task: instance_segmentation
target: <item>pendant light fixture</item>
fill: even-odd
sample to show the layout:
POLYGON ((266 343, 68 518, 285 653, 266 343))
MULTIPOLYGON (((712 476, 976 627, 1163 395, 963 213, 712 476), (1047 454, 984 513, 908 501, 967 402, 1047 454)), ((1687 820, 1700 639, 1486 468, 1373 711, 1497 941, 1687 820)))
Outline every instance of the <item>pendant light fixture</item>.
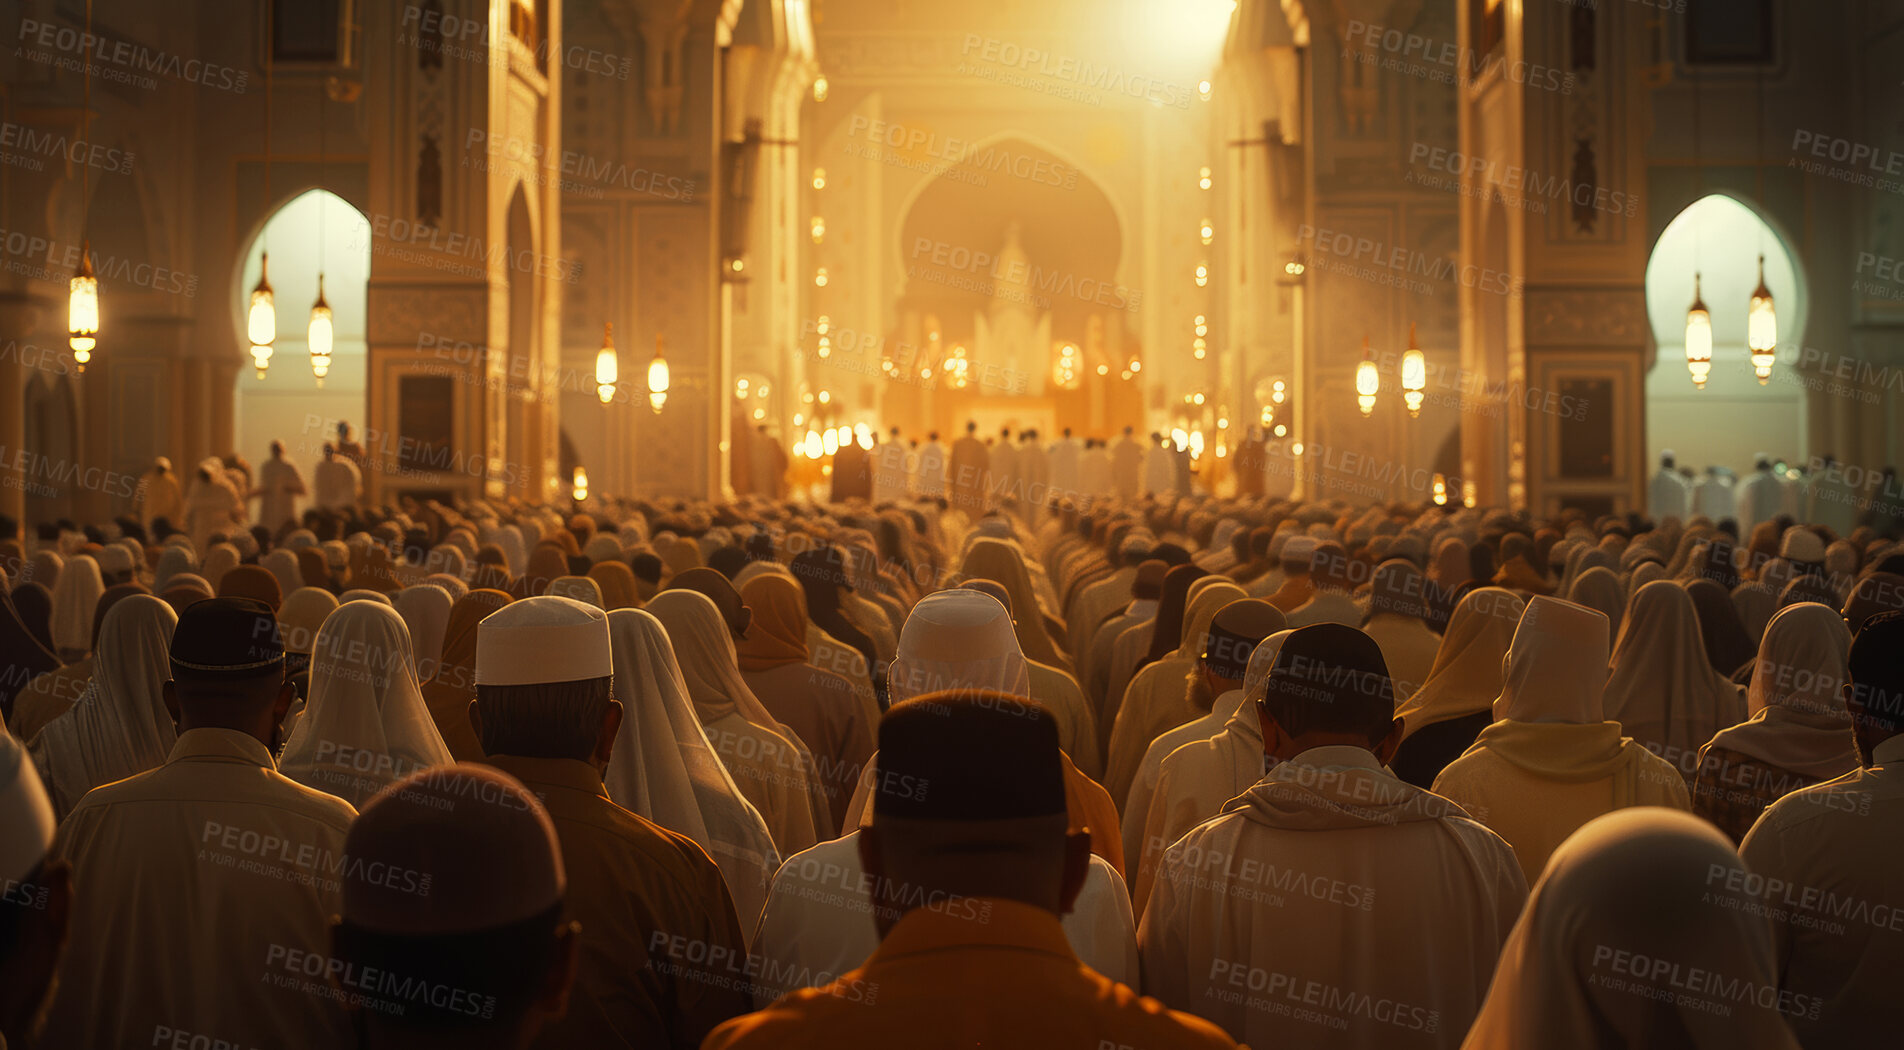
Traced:
POLYGON ((1401 383, 1404 394, 1404 401, 1410 418, 1418 418, 1425 396, 1426 375, 1425 356, 1418 346, 1415 322, 1410 322, 1408 349, 1403 354, 1401 383))
MULTIPOLYGON (((325 222, 325 199, 328 193, 319 188, 317 235, 319 264, 317 279, 317 297, 312 308, 308 327, 307 344, 316 386, 321 389, 331 364, 334 341, 334 328, 332 311, 324 296, 325 222)), ((318 120, 320 128, 320 186, 323 181, 327 162, 327 147, 325 117, 325 102, 327 91, 320 94, 318 120)))
MULTIPOLYGON (((1761 386, 1767 385, 1776 362, 1777 324, 1773 295, 1765 283, 1763 245, 1764 227, 1761 223, 1759 233, 1761 248, 1758 261, 1759 280, 1750 300, 1748 312, 1748 346, 1756 378, 1761 386)), ((1761 69, 1756 84, 1758 153, 1756 157, 1757 195, 1761 207, 1767 207, 1764 190, 1763 105, 1763 73, 1761 69)))
POLYGON ((618 360, 612 339, 612 322, 605 323, 603 344, 598 352, 595 368, 595 375, 599 400, 604 405, 611 403, 615 395, 618 378, 618 360))
MULTIPOLYGON (((81 256, 74 275, 69 282, 69 347, 73 351, 78 373, 83 374, 96 346, 99 321, 98 282, 91 263, 89 239, 85 235, 86 217, 90 204, 89 165, 82 165, 82 237, 81 256)), ((92 48, 86 49, 83 79, 82 136, 90 143, 90 93, 92 48)), ((92 40, 92 1, 86 0, 86 40, 92 40)))
POLYGON ((1358 364, 1355 375, 1355 384, 1358 405, 1364 418, 1370 416, 1374 407, 1380 384, 1378 369, 1372 358, 1368 339, 1365 335, 1363 348, 1364 352, 1362 361, 1358 364))
MULTIPOLYGON (((268 370, 276 333, 276 321, 273 291, 268 281, 268 217, 266 231, 266 250, 261 253, 260 279, 251 292, 247 323, 247 333, 258 379, 263 380, 268 370)), ((263 4, 266 82, 265 111, 264 203, 267 213, 271 203, 270 184, 273 68, 273 45, 270 22, 271 4, 263 4)))
POLYGON ((655 344, 655 354, 648 367, 647 380, 651 408, 657 415, 662 411, 667 397, 670 381, 669 367, 664 356, 664 340, 661 334, 657 332, 655 344))

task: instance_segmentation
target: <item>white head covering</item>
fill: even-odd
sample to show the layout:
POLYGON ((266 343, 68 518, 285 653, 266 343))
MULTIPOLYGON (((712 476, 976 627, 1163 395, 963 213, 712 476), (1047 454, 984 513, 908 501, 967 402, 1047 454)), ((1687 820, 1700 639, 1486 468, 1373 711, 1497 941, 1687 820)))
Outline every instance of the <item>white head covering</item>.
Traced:
POLYGON ((771 876, 781 862, 765 820, 743 795, 710 744, 692 706, 667 633, 655 617, 640 609, 619 609, 606 614, 613 653, 614 694, 625 711, 603 780, 612 801, 698 843, 717 862, 740 915, 756 916, 764 904, 771 876))
POLYGON ((459 600, 469 592, 469 587, 462 579, 445 573, 434 573, 425 577, 422 582, 440 587, 451 596, 452 600, 459 600))
POLYGON ((87 652, 92 649, 92 626, 96 605, 104 590, 103 580, 97 563, 90 557, 76 556, 65 564, 53 589, 51 603, 51 636, 56 649, 63 655, 67 651, 87 652))
POLYGON ((210 546, 198 572, 216 589, 225 573, 238 566, 242 560, 242 556, 236 547, 229 543, 218 543, 210 546))
POLYGON ((388 595, 379 591, 360 588, 346 590, 338 596, 340 603, 363 602, 368 602, 386 605, 393 605, 388 595))
POLYGON ((644 606, 665 628, 691 701, 704 724, 717 720, 733 708, 748 722, 776 731, 798 743, 798 736, 772 716, 753 693, 739 672, 736 651, 729 629, 711 600, 695 590, 679 589, 661 592, 644 606))
POLYGON ((446 574, 460 580, 467 575, 467 560, 461 548, 446 542, 431 549, 426 556, 424 566, 431 574, 446 574))
POLYGON ((1500 697, 1508 650, 1527 608, 1521 598, 1503 587, 1480 587, 1469 592, 1456 604, 1428 675, 1414 695, 1399 705, 1395 716, 1403 720, 1410 735, 1429 725, 1473 715, 1489 709, 1500 697))
POLYGON ((295 552, 285 548, 278 548, 261 557, 259 564, 273 575, 277 580, 281 594, 288 595, 303 586, 302 574, 295 552))
POLYGON ((480 621, 473 677, 477 685, 526 685, 580 681, 612 676, 613 668, 604 612, 598 608, 563 596, 541 595, 513 602, 480 621))
POLYGON ((959 588, 930 594, 916 604, 903 625, 887 683, 892 704, 934 691, 954 688, 994 690, 1018 696, 1029 696, 1028 668, 1018 642, 1010 614, 995 598, 980 591, 959 588))
POLYGON ((55 815, 40 778, 19 740, 8 733, 0 733, 0 878, 21 882, 43 861, 53 841, 55 826, 55 815))
POLYGON ((135 567, 132 551, 116 542, 104 546, 92 555, 103 576, 130 573, 135 567))
POLYGON ((1608 679, 1608 620, 1604 614, 1584 606, 1549 596, 1535 596, 1529 601, 1519 621, 1503 663, 1503 689, 1493 708, 1497 721, 1576 724, 1593 724, 1605 721, 1603 693, 1608 679))
POLYGON ((1683 587, 1666 579, 1645 584, 1632 594, 1613 655, 1605 696, 1606 717, 1620 721, 1630 735, 1652 747, 1680 749, 1684 754, 1662 755, 1683 771, 1691 766, 1690 757, 1720 729, 1733 724, 1742 713, 1737 689, 1710 665, 1692 600, 1683 587))
POLYGON ((619 560, 622 548, 615 534, 599 532, 592 536, 583 549, 583 554, 590 560, 591 564, 598 564, 605 561, 619 560))
POLYGON ((598 609, 603 609, 605 605, 599 586, 594 579, 584 576, 567 575, 558 577, 550 582, 545 592, 548 595, 565 597, 591 605, 598 609))
POLYGON ((1839 613, 1820 603, 1796 603, 1779 611, 1770 621, 1759 647, 1747 700, 1750 720, 1717 733, 1711 745, 1741 753, 1773 766, 1817 779, 1832 779, 1860 766, 1851 731, 1852 721, 1841 690, 1848 676, 1849 631, 1839 613))
POLYGON ((337 795, 359 808, 381 788, 413 772, 454 762, 419 692, 408 630, 394 608, 381 602, 348 602, 339 606, 320 627, 312 654, 311 677, 305 712, 285 745, 279 765, 283 775, 318 790, 337 795))
POLYGON ((178 617, 167 603, 149 594, 133 594, 115 603, 104 617, 89 686, 74 706, 47 725, 33 741, 32 752, 58 813, 63 816, 88 790, 162 765, 176 740, 173 721, 163 702, 162 687, 170 678, 169 647, 178 617))
POLYGON ((1607 1050, 1669 1046, 1683 1050, 1797 1050, 1798 1044, 1776 1008, 1781 1001, 1773 942, 1760 897, 1747 893, 1746 868, 1731 844, 1711 825, 1679 810, 1637 806, 1601 816, 1578 830, 1554 852, 1501 953, 1493 983, 1463 1045, 1467 1047, 1540 1047, 1544 1050, 1607 1050))
POLYGON ((434 677, 439 665, 444 637, 454 599, 445 589, 428 583, 406 587, 397 594, 392 604, 404 621, 409 632, 415 653, 419 682, 434 677))

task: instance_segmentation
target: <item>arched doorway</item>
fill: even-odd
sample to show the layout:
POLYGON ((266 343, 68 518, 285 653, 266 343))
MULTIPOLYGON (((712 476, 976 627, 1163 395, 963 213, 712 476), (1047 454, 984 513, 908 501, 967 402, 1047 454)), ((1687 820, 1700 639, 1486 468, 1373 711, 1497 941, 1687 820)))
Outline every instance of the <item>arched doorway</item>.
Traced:
POLYGON ((286 202, 271 215, 247 247, 242 282, 234 303, 237 333, 245 333, 250 291, 257 283, 263 251, 270 248, 269 280, 274 293, 278 335, 266 378, 258 379, 247 358, 236 379, 234 429, 237 451, 256 468, 268 455, 271 441, 283 441, 286 459, 297 465, 309 486, 324 443, 333 439, 337 421, 349 421, 359 441, 363 437, 367 390, 366 292, 371 256, 367 218, 349 202, 325 189, 311 189, 286 202), (332 362, 321 386, 313 373, 309 355, 308 332, 311 309, 317 297, 320 266, 323 273, 323 292, 334 316, 332 362))
POLYGON ((1714 193, 1692 204, 1666 225, 1649 259, 1646 274, 1647 307, 1657 353, 1646 379, 1647 463, 1655 464, 1663 450, 1673 449, 1680 465, 1698 472, 1715 465, 1744 476, 1752 470, 1755 452, 1797 462, 1807 457, 1806 390, 1794 366, 1805 328, 1808 298, 1801 268, 1784 238, 1754 209, 1732 197, 1714 193), (1779 361, 1768 384, 1761 385, 1754 374, 1747 346, 1748 303, 1759 279, 1758 256, 1764 255, 1764 277, 1777 305, 1779 361), (1703 390, 1694 387, 1685 360, 1686 314, 1694 298, 1694 272, 1700 274, 1699 291, 1712 316, 1713 366, 1703 390))
POLYGON ((1142 298, 1118 281, 1124 246, 1123 227, 1108 194, 1070 160, 1022 138, 1006 137, 984 143, 925 183, 901 215, 897 253, 903 276, 894 310, 898 327, 882 344, 888 361, 860 362, 859 368, 889 376, 883 399, 885 417, 922 421, 917 429, 956 433, 972 418, 987 432, 1037 427, 1049 435, 1067 426, 1088 433, 1115 419, 1136 419, 1142 413, 1142 382, 1133 383, 1130 363, 1140 362, 1134 314, 1142 298))

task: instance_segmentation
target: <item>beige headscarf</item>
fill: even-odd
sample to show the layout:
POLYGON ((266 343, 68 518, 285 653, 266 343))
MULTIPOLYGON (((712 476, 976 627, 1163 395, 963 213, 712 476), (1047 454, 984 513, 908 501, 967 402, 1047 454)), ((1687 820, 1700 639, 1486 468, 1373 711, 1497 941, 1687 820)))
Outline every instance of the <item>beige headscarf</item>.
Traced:
POLYGON ((1605 716, 1621 722, 1627 734, 1642 742, 1689 777, 1697 768, 1697 751, 1721 729, 1743 720, 1744 705, 1737 688, 1712 668, 1707 656, 1692 600, 1682 586, 1666 579, 1646 584, 1632 595, 1614 653, 1606 689, 1605 716))
POLYGON ((1424 727, 1488 710, 1502 693, 1503 662, 1527 604, 1517 595, 1502 587, 1481 587, 1467 593, 1455 607, 1429 673, 1417 692, 1401 704, 1395 716, 1404 720, 1407 734, 1411 735, 1424 727))
POLYGON ((1029 696, 1028 668, 1014 631, 1011 616, 996 599, 979 591, 960 588, 932 593, 916 604, 904 624, 887 681, 892 704, 943 689, 994 690, 1018 696, 1029 696))
POLYGON ((174 723, 162 700, 162 687, 170 678, 169 647, 178 617, 167 603, 148 594, 133 594, 115 602, 104 618, 87 689, 70 709, 45 726, 32 742, 31 752, 56 811, 62 817, 91 789, 163 765, 176 739, 174 723))
POLYGON ((343 602, 323 623, 314 642, 308 700, 304 713, 286 742, 279 765, 283 776, 342 798, 359 808, 383 787, 416 771, 454 762, 420 694, 409 633, 402 618, 390 604, 370 601, 343 602))
POLYGON ((1818 603, 1798 603, 1780 610, 1771 620, 1761 641, 1748 695, 1749 720, 1718 732, 1711 746, 1741 753, 1776 767, 1819 780, 1835 778, 1860 767, 1853 739, 1851 717, 1843 696, 1851 637, 1840 614, 1818 603))
POLYGON ((1795 1050, 1799 1046, 1779 1012, 1778 966, 1761 898, 1745 892, 1745 866, 1728 841, 1711 825, 1690 815, 1665 808, 1635 807, 1600 816, 1577 831, 1555 851, 1506 942, 1487 998, 1461 1046, 1466 1050, 1539 1047, 1545 1050, 1612 1050, 1669 1045, 1682 1050, 1795 1050))

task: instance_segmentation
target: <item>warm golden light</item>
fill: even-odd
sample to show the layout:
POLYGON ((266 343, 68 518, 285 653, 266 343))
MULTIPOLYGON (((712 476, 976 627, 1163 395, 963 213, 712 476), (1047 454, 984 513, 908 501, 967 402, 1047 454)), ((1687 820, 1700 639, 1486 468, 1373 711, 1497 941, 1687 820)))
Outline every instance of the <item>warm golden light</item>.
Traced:
POLYGON ((817 76, 812 85, 812 97, 815 102, 822 103, 827 100, 829 89, 829 84, 825 75, 817 76))
POLYGON ((83 373, 97 344, 96 337, 99 327, 98 282, 91 263, 89 242, 82 241, 81 257, 74 275, 69 282, 69 346, 73 352, 79 371, 83 373))
POLYGON ((1198 185, 1201 190, 1209 190, 1212 186, 1212 176, 1210 167, 1204 166, 1199 169, 1198 185))
POLYGON ((670 384, 670 376, 669 367, 664 356, 664 342, 662 334, 656 333, 655 354, 649 365, 647 376, 650 403, 653 411, 658 414, 663 410, 670 384))
POLYGON ((1759 255, 1759 282, 1751 297, 1748 316, 1748 345, 1755 374, 1761 386, 1767 385, 1776 362, 1777 324, 1773 296, 1766 284, 1764 274, 1764 255, 1759 255))
POLYGON ((823 243, 826 232, 826 226, 824 218, 816 215, 810 221, 811 240, 816 244, 823 243))
POLYGON ((1700 295, 1700 274, 1695 274, 1695 298, 1688 311, 1685 341, 1685 353, 1689 372, 1696 388, 1704 389, 1711 369, 1712 355, 1712 334, 1710 314, 1700 295))
POLYGON ((1207 285, 1209 277, 1209 271, 1207 263, 1199 263, 1196 267, 1194 273, 1194 278, 1195 284, 1199 287, 1203 287, 1207 285))
POLYGON ((589 491, 587 474, 584 468, 579 466, 574 469, 572 477, 572 499, 578 503, 587 501, 589 491))
POLYGON ((618 380, 618 359, 612 338, 612 323, 605 323, 603 343, 599 349, 595 365, 595 376, 599 400, 605 405, 610 403, 614 397, 618 380))
POLYGON ((815 272, 814 281, 815 287, 826 287, 829 279, 826 267, 820 267, 815 272))
POLYGON ((312 307, 307 334, 307 343, 316 385, 321 388, 331 366, 334 343, 333 313, 325 298, 323 290, 323 276, 320 272, 318 280, 318 296, 312 307))
POLYGON ((268 282, 268 252, 261 256, 260 280, 251 292, 247 323, 247 330, 252 354, 259 378, 263 378, 268 367, 276 332, 276 322, 273 291, 268 282))
POLYGON ((1425 354, 1417 346, 1416 325, 1411 321, 1409 335, 1409 345, 1403 356, 1401 384, 1404 392, 1404 402, 1411 418, 1417 418, 1423 403, 1426 380, 1425 354))
POLYGON ((822 167, 816 167, 813 171, 811 182, 813 190, 823 190, 826 186, 827 181, 826 176, 826 170, 822 167))
POLYGON ((1199 235, 1202 244, 1207 245, 1212 243, 1214 236, 1214 229, 1212 221, 1207 218, 1202 220, 1199 229, 1199 235))
POLYGON ((1358 405, 1362 415, 1366 417, 1371 414, 1380 388, 1380 379, 1378 370, 1368 346, 1368 339, 1364 339, 1364 359, 1358 364, 1355 375, 1355 384, 1358 405))
POLYGON ((1448 494, 1446 478, 1441 473, 1435 473, 1433 477, 1433 502, 1437 505, 1445 505, 1448 500, 1448 494))

